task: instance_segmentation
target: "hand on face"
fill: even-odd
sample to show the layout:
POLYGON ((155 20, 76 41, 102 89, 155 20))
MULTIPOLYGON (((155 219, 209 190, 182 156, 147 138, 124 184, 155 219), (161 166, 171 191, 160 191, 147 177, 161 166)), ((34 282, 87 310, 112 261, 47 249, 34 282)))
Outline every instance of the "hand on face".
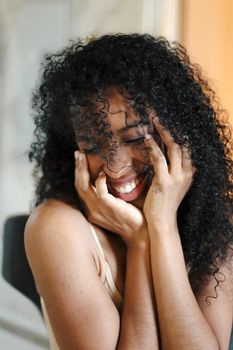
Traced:
POLYGON ((188 149, 175 143, 169 131, 167 130, 159 123, 158 118, 154 117, 153 122, 155 128, 158 132, 167 149, 167 161, 164 154, 150 135, 146 135, 145 139, 145 143, 150 153, 150 159, 154 169, 154 177, 144 202, 143 211, 147 220, 150 221, 162 223, 166 223, 170 220, 176 220, 176 216, 177 210, 182 200, 192 184, 195 169, 192 164, 188 149))
POLYGON ((77 151, 75 153, 75 187, 86 208, 87 219, 91 222, 103 228, 120 235, 126 243, 133 239, 140 238, 145 227, 145 220, 143 214, 139 209, 119 198, 115 197, 108 192, 106 181, 106 176, 104 172, 101 171, 95 182, 95 186, 91 185, 86 155, 77 151))

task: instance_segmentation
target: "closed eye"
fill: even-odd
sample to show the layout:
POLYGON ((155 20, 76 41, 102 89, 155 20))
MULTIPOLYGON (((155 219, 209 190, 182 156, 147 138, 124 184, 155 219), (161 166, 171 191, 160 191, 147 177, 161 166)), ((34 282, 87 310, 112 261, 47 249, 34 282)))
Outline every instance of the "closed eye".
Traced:
MULTIPOLYGON (((129 145, 139 144, 143 142, 144 142, 144 136, 139 137, 130 139, 124 140, 123 141, 124 144, 129 145)), ((99 151, 98 147, 93 147, 91 148, 82 148, 82 151, 87 154, 97 154, 99 151)))
POLYGON ((143 142, 144 140, 144 136, 142 136, 140 137, 126 140, 122 141, 126 144, 139 144, 143 142))

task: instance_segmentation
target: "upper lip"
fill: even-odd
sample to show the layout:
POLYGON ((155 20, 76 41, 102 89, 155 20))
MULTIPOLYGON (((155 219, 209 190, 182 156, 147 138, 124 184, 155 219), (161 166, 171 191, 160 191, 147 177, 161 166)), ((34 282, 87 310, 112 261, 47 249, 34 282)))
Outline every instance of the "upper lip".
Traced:
POLYGON ((137 173, 136 175, 128 176, 130 177, 117 179, 108 178, 107 181, 110 185, 117 186, 124 185, 124 184, 132 182, 133 180, 139 176, 137 173))
POLYGON ((135 174, 122 178, 114 179, 107 176, 107 183, 111 185, 116 186, 124 185, 124 184, 132 182, 134 179, 139 178, 144 178, 149 168, 149 167, 147 164, 143 169, 143 171, 139 174, 135 174))

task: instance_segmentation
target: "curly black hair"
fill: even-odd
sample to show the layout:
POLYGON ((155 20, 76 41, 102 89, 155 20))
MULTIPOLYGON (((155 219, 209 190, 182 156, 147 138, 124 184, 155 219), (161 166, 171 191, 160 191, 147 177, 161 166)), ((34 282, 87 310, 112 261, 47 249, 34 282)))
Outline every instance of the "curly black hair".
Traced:
POLYGON ((153 37, 147 34, 114 34, 92 39, 88 42, 79 40, 55 54, 47 55, 43 64, 40 85, 33 93, 33 104, 35 123, 35 140, 32 144, 29 155, 30 160, 35 162, 34 175, 36 179, 36 205, 49 198, 59 199, 84 211, 74 187, 74 151, 78 149, 74 125, 84 125, 87 129, 92 123, 99 125, 99 116, 92 101, 95 95, 97 101, 102 100, 105 90, 112 88, 126 92, 133 104, 133 108, 145 121, 148 117, 145 106, 153 108, 162 125, 169 129, 176 142, 190 149, 193 164, 196 169, 192 186, 180 205, 177 216, 180 235, 186 263, 190 271, 190 282, 195 291, 213 275, 216 281, 215 292, 213 298, 217 296, 216 288, 220 282, 219 266, 226 261, 233 242, 232 201, 232 154, 233 147, 230 128, 227 115, 221 107, 215 94, 206 80, 202 77, 200 67, 191 63, 183 46, 176 42, 171 43, 162 37, 153 37), (92 114, 91 121, 84 120, 92 114))

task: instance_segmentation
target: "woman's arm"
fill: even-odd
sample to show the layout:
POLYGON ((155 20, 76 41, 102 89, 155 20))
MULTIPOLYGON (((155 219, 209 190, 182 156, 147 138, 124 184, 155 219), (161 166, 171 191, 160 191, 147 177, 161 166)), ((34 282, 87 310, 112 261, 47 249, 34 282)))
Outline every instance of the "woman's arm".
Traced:
POLYGON ((156 297, 161 339, 162 339, 162 349, 170 349, 191 350, 195 349, 212 350, 219 349, 224 350, 228 350, 232 324, 232 314, 233 304, 228 291, 230 288, 230 278, 228 278, 218 290, 218 298, 212 301, 209 307, 205 301, 205 297, 209 295, 213 295, 214 287, 214 283, 203 289, 201 294, 197 299, 193 293, 189 281, 184 260, 178 229, 174 224, 170 224, 159 226, 152 223, 149 225, 151 248, 151 262, 153 277, 154 288, 156 297))
POLYGON ((103 174, 98 177, 95 183, 95 188, 90 185, 87 162, 84 154, 80 160, 76 159, 76 189, 83 200, 90 214, 89 219, 96 224, 120 235, 125 242, 127 247, 126 273, 123 310, 122 312, 119 339, 117 350, 140 349, 155 350, 159 349, 158 340, 158 334, 156 320, 156 308, 154 298, 152 279, 150 265, 150 253, 148 232, 144 218, 140 210, 129 204, 109 194, 107 188, 105 175, 103 174))
MULTIPOLYGON (((168 163, 163 154, 152 138, 148 136, 145 141, 150 153, 151 161, 154 167, 155 175, 145 201, 144 210, 148 226, 150 241, 152 274, 159 321, 162 350, 168 350, 177 349, 181 350, 208 349, 214 350, 220 349, 227 350, 230 336, 230 329, 232 325, 232 302, 226 294, 219 299, 212 312, 204 307, 201 298, 195 297, 192 291, 187 274, 176 218, 177 209, 192 183, 192 177, 195 170, 192 166, 188 150, 176 145, 169 132, 159 124, 158 120, 154 120, 154 125, 167 147, 168 163), (219 318, 223 326, 219 329, 219 318), (222 327, 226 330, 221 334, 222 327)), ((202 296, 206 293, 209 286, 202 288, 202 296)), ((229 284, 229 279, 225 284, 225 289, 229 284)))
POLYGON ((132 241, 128 243, 127 252, 127 262, 124 299, 124 306, 121 319, 121 330, 118 349, 130 349, 139 350, 144 349, 159 350, 159 342, 157 324, 157 315, 153 289, 150 262, 150 254, 147 227, 144 232, 141 232, 141 239, 139 240, 134 237, 132 241))

